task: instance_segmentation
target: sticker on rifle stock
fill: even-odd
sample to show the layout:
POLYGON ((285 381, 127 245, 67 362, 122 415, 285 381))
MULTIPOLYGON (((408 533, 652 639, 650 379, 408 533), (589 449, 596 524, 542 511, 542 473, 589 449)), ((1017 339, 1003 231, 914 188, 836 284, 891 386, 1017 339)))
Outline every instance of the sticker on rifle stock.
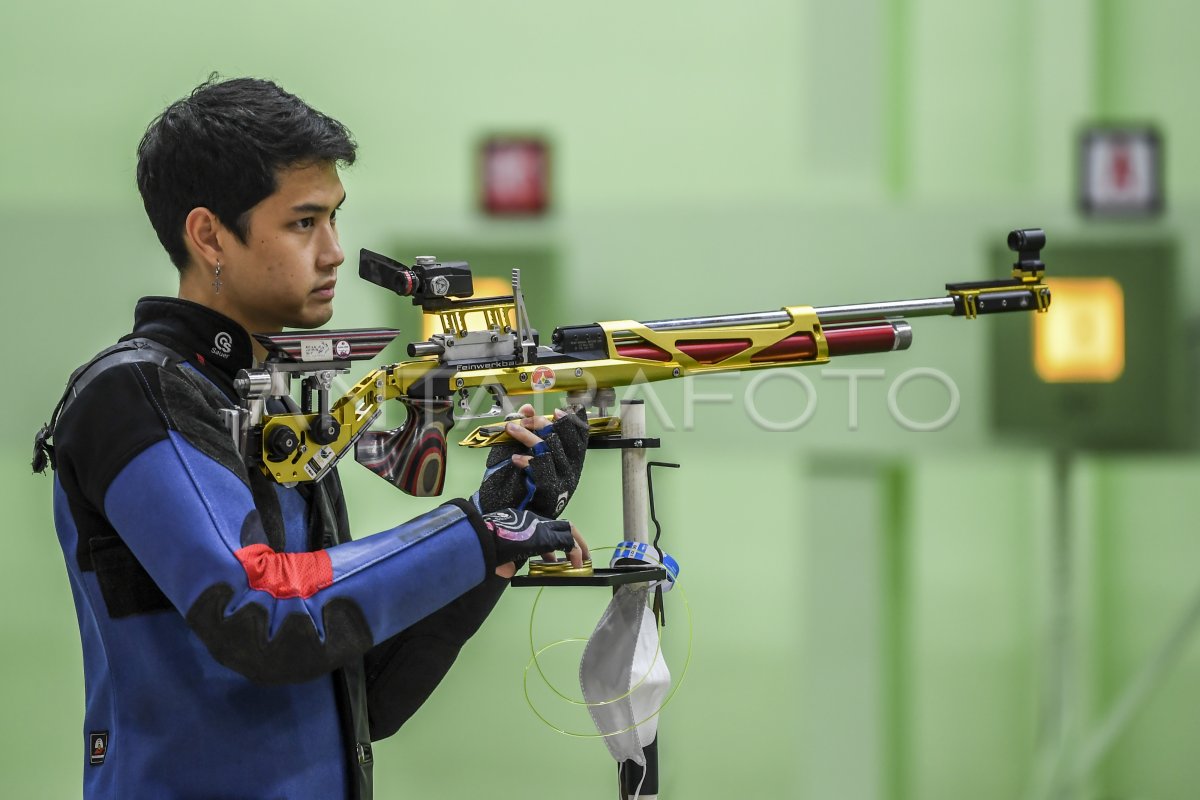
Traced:
POLYGON ((334 346, 334 353, 339 358, 346 358, 350 356, 352 348, 349 342, 345 340, 338 340, 334 346))
POLYGON ((305 339, 301 341, 301 361, 324 361, 331 360, 333 350, 332 339, 324 338, 322 339, 305 339))
POLYGON ((553 388, 555 384, 555 374, 553 370, 544 366, 539 366, 532 372, 531 379, 531 386, 536 390, 541 391, 545 391, 553 388))

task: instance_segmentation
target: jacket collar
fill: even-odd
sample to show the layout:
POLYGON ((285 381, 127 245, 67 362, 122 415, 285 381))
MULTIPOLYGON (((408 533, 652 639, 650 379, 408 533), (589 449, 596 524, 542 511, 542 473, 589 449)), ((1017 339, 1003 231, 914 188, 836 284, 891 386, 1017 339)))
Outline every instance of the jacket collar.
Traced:
POLYGON ((237 322, 205 306, 183 299, 164 297, 146 297, 139 301, 135 310, 134 328, 131 336, 149 338, 168 346, 186 361, 199 368, 227 391, 232 392, 234 378, 240 370, 253 366, 253 352, 250 337, 237 322))

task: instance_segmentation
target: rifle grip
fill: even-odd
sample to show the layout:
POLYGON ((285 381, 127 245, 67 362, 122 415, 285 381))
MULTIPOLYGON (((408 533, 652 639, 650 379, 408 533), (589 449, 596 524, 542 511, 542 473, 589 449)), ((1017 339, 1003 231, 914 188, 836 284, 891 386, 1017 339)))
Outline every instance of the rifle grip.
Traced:
POLYGON ((357 441, 355 456, 358 462, 411 496, 420 497, 434 497, 442 494, 446 472, 447 444, 446 434, 454 425, 451 399, 438 399, 424 400, 401 398, 407 413, 406 423, 399 428, 387 431, 368 431, 357 441))

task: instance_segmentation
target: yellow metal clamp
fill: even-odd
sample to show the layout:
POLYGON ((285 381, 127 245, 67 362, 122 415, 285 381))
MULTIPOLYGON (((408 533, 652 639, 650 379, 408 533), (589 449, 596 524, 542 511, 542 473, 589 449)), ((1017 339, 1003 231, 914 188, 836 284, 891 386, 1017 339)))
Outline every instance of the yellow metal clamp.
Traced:
POLYGON ((484 314, 484 323, 480 330, 498 329, 503 330, 511 328, 513 318, 516 314, 514 301, 505 300, 496 303, 472 305, 465 308, 452 308, 437 312, 444 334, 455 335, 471 330, 467 320, 469 315, 484 314))
POLYGON ((315 480, 329 467, 365 432, 379 415, 383 402, 391 397, 387 368, 372 370, 330 408, 330 414, 340 427, 337 438, 322 446, 310 442, 309 433, 317 417, 315 413, 296 413, 272 415, 266 419, 262 432, 263 442, 267 442, 277 429, 285 426, 294 432, 300 444, 292 455, 281 461, 270 460, 264 446, 263 471, 280 483, 306 482, 315 480))

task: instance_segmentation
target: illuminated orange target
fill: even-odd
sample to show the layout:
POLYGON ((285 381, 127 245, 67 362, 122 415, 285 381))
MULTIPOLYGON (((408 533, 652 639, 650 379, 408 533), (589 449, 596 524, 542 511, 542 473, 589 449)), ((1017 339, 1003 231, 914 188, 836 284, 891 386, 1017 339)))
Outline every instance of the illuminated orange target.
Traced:
POLYGON ((1125 313, 1124 294, 1120 284, 1112 277, 1046 279, 1054 299, 1050 313, 1035 315, 1033 319, 1034 364, 1037 375, 1045 382, 1107 383, 1119 379, 1125 368, 1125 313))

